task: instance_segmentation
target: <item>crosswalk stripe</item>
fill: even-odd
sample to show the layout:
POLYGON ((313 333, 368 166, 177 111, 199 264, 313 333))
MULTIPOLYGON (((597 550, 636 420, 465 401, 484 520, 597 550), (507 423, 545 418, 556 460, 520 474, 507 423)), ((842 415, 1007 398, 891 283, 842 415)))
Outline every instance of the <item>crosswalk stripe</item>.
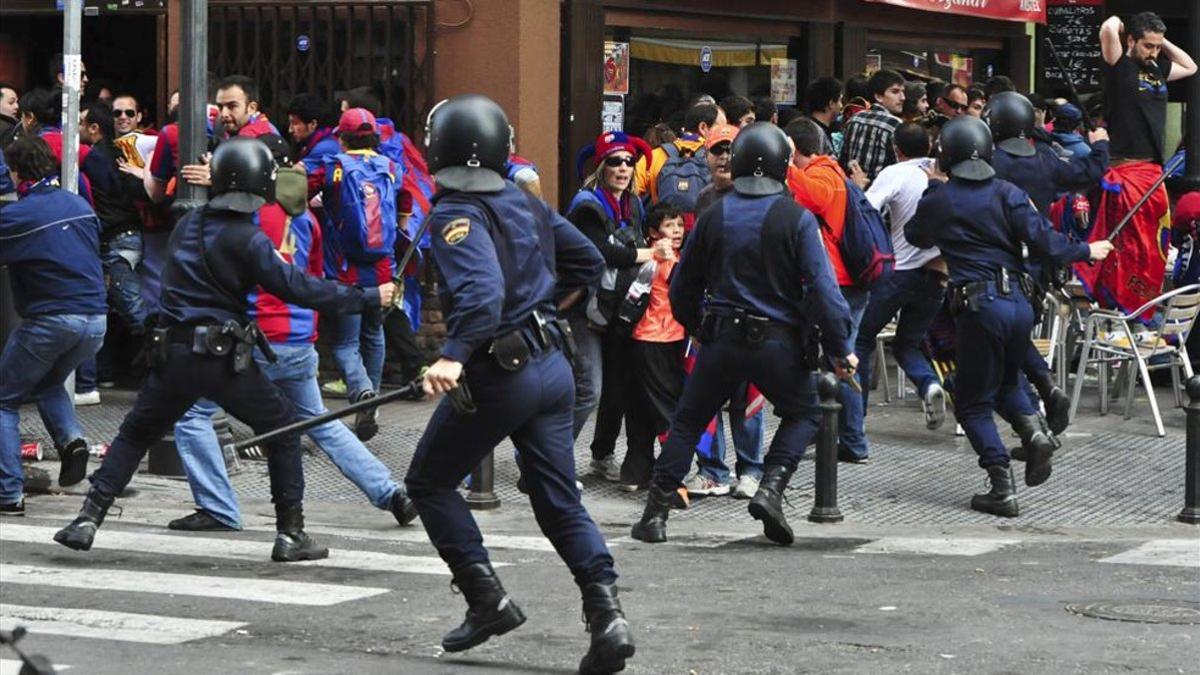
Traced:
POLYGON ((1015 539, 995 539, 944 537, 884 537, 858 546, 854 550, 859 553, 882 554, 904 553, 949 556, 975 556, 989 553, 1020 541, 1015 539))
POLYGON ((155 593, 229 599, 292 605, 327 606, 387 593, 390 589, 267 579, 182 574, 90 568, 70 568, 0 563, 0 576, 6 584, 39 585, 100 590, 155 593))
MULTIPOLYGON (((267 542, 197 536, 176 536, 118 530, 101 530, 94 541, 93 549, 117 550, 170 555, 223 558, 237 560, 264 561, 269 558, 271 544, 267 542)), ((449 570, 440 558, 429 556, 412 556, 366 551, 331 549, 329 558, 288 564, 414 574, 449 575, 449 570)), ((0 527, 0 541, 57 545, 52 538, 57 528, 24 525, 6 524, 0 527)), ((495 562, 494 567, 504 566, 495 562)))
MULTIPOLYGON (((0 675, 19 675, 23 664, 21 661, 13 659, 6 659, 0 658, 0 675)), ((72 668, 68 665, 53 664, 54 671, 59 672, 72 668)))
POLYGON ((242 622, 193 619, 99 610, 13 605, 0 605, 0 627, 9 630, 19 624, 34 633, 163 645, 171 645, 221 635, 246 625, 242 622))
POLYGON ((1200 568, 1200 539, 1165 539, 1150 541, 1130 550, 1102 559, 1098 562, 1107 563, 1154 565, 1192 567, 1200 568))
MULTIPOLYGON (((423 530, 401 530, 397 529, 381 530, 324 526, 310 523, 305 525, 305 531, 312 534, 395 542, 431 546, 428 536, 423 530)), ((555 552, 553 545, 543 536, 525 536, 517 535, 483 534, 483 545, 488 548, 525 550, 543 552, 555 552)), ((274 531, 274 527, 253 526, 244 528, 250 531, 274 531)))

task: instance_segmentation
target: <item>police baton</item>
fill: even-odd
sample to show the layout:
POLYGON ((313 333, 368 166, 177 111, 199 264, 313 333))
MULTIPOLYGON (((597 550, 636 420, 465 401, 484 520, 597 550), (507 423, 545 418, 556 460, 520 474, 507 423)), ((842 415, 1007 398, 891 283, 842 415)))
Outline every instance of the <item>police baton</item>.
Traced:
POLYGON ((1184 160, 1184 156, 1180 155, 1173 161, 1168 163, 1164 168, 1162 174, 1119 222, 1113 230, 1107 235, 1106 239, 1111 242, 1114 242, 1116 237, 1130 221, 1135 213, 1149 200, 1180 164, 1184 160))
POLYGON ((1074 100, 1074 102, 1080 109, 1086 130, 1090 132, 1096 128, 1086 108, 1081 100, 1077 91, 1071 75, 1067 70, 1051 38, 1048 35, 1045 39, 1045 43, 1048 49, 1060 71, 1061 77, 1067 84, 1074 100))
MULTIPOLYGON (((377 396, 359 401, 337 411, 331 411, 318 416, 302 419, 271 431, 226 446, 224 450, 236 452, 254 446, 264 445, 283 436, 298 433, 359 412, 372 409, 399 399, 410 400, 414 395, 422 392, 424 382, 423 378, 418 378, 400 388, 377 396)), ((460 414, 468 415, 474 413, 476 409, 464 377, 459 382, 459 386, 447 394, 456 411, 460 414)))
POLYGON ((405 287, 404 271, 418 249, 421 241, 429 229, 431 221, 430 214, 425 213, 421 225, 415 236, 410 240, 410 244, 396 267, 396 273, 391 280, 397 287, 390 306, 383 311, 385 316, 402 305, 405 287))

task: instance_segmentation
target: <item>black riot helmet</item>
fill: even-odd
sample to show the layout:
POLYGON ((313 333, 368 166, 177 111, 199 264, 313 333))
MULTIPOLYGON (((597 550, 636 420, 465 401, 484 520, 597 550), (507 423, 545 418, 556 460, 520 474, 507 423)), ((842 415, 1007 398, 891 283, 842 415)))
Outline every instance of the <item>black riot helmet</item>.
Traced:
POLYGON ((993 153, 993 143, 990 129, 982 120, 968 115, 962 115, 947 122, 943 127, 939 137, 938 165, 942 171, 954 177, 975 181, 982 181, 994 176, 995 172, 990 163, 993 153))
POLYGON ((235 137, 221 143, 214 152, 211 163, 211 183, 209 205, 213 208, 223 209, 253 214, 266 203, 274 200, 274 194, 277 167, 268 145, 255 138, 235 137))
POLYGON ((1033 146, 1029 141, 1034 128, 1035 115, 1032 103, 1024 95, 1011 91, 999 93, 990 98, 983 114, 983 118, 989 126, 998 147, 1016 156, 1032 156, 1036 154, 1033 146))
POLYGON ((440 187, 468 192, 494 192, 504 188, 505 167, 511 148, 512 129, 502 108, 487 96, 468 94, 444 100, 432 109, 427 120, 425 138, 429 168, 440 187))
POLYGON ((735 191, 742 195, 757 196, 776 194, 785 190, 786 178, 792 152, 792 148, 785 133, 776 125, 765 121, 751 124, 740 130, 733 142, 731 149, 730 167, 735 191))

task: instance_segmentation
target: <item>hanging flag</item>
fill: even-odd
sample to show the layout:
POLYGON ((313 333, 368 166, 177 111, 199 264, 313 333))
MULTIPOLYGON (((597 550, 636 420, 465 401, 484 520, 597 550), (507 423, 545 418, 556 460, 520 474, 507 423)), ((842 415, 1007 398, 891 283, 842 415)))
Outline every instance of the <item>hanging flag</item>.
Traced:
POLYGON ((1046 23, 1046 0, 865 0, 869 2, 887 4, 925 11, 965 15, 977 17, 1020 22, 1046 23))

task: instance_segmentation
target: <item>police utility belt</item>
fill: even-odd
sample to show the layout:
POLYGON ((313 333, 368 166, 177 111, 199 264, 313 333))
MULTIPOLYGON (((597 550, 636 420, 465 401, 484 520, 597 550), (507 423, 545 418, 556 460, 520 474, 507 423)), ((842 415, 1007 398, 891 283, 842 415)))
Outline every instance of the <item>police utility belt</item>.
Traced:
POLYGON ((266 337, 254 322, 243 325, 233 320, 228 320, 222 324, 176 325, 154 329, 151 337, 152 351, 152 365, 158 366, 165 365, 169 357, 169 346, 174 343, 189 346, 191 354, 221 357, 230 357, 234 373, 241 373, 250 369, 253 361, 253 350, 257 345, 269 361, 275 363, 276 357, 266 337))
POLYGON ((747 312, 742 308, 732 310, 706 311, 702 314, 700 329, 698 335, 702 343, 713 341, 724 334, 730 333, 742 344, 750 348, 758 348, 768 339, 775 339, 791 343, 802 348, 803 363, 806 368, 817 369, 819 361, 819 333, 811 327, 799 327, 786 324, 747 312))
POLYGON ((1036 284, 1028 274, 1018 273, 1003 268, 994 272, 994 279, 971 282, 961 285, 951 286, 949 290, 950 308, 952 316, 965 312, 974 312, 980 309, 983 299, 990 296, 1012 296, 1017 290, 1028 299, 1037 298, 1036 284))
POLYGON ((559 318, 547 319, 540 311, 535 310, 513 330, 495 338, 486 347, 486 353, 491 356, 502 369, 511 372, 521 371, 535 354, 559 347, 570 362, 575 353, 575 343, 569 323, 565 319, 559 318))

